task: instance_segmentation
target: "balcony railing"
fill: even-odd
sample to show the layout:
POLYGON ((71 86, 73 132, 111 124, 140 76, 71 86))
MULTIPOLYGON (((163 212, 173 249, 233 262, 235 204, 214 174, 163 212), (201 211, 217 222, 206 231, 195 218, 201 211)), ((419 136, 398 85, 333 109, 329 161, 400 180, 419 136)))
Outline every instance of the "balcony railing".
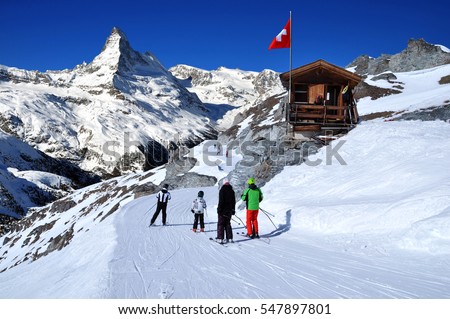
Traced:
POLYGON ((328 125, 347 126, 358 122, 356 108, 353 106, 320 105, 312 104, 306 104, 292 103, 288 105, 287 119, 290 124, 295 125, 328 125))

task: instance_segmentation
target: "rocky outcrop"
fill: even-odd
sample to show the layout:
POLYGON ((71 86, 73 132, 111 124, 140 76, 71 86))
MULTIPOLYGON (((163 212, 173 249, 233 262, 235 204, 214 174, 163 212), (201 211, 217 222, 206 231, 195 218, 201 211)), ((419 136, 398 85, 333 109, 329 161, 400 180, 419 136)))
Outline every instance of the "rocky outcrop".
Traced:
POLYGON ((401 52, 393 55, 383 54, 377 58, 372 58, 367 55, 360 56, 346 67, 352 69, 358 74, 373 81, 383 80, 395 85, 390 89, 381 88, 363 81, 355 88, 354 95, 356 99, 370 96, 372 100, 388 95, 401 93, 404 87, 402 83, 396 81, 396 77, 394 73, 401 72, 407 72, 431 68, 450 63, 450 52, 437 45, 430 44, 422 39, 414 40, 414 39, 409 40, 407 48, 401 52))
POLYGON ((412 39, 408 41, 408 46, 405 50, 398 54, 391 56, 389 63, 389 67, 392 72, 405 72, 426 69, 450 63, 450 53, 443 51, 441 47, 428 43, 422 39, 416 40, 412 39))
POLYGON ((394 72, 406 72, 420 70, 434 67, 450 63, 450 52, 445 51, 439 46, 427 43, 424 39, 409 39, 407 48, 401 52, 393 55, 383 54, 377 58, 372 58, 367 55, 360 56, 347 66, 346 68, 354 68, 356 73, 363 76, 372 75, 376 75, 387 71, 394 72))
POLYGON ((382 97, 394 94, 398 94, 402 92, 400 90, 392 89, 386 89, 371 85, 363 81, 362 81, 353 89, 354 98, 358 100, 364 97, 368 97, 368 96, 373 100, 375 100, 382 97))

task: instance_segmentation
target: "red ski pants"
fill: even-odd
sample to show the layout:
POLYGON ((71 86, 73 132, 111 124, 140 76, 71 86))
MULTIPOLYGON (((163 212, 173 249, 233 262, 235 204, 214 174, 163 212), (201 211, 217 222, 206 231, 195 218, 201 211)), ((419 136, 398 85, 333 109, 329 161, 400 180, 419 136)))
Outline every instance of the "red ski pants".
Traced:
POLYGON ((248 235, 252 235, 254 232, 255 234, 259 232, 258 227, 258 223, 257 219, 259 210, 247 210, 246 218, 247 232, 248 235))

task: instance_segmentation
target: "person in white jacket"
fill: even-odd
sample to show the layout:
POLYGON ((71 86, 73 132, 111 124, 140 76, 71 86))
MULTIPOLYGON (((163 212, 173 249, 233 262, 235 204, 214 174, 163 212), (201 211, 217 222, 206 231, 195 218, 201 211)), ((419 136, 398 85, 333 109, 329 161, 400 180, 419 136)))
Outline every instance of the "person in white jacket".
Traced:
POLYGON ((193 201, 191 211, 194 215, 193 232, 197 231, 198 224, 200 223, 200 232, 204 232, 204 213, 206 209, 207 206, 205 201, 203 197, 204 197, 204 192, 199 190, 197 198, 193 201))

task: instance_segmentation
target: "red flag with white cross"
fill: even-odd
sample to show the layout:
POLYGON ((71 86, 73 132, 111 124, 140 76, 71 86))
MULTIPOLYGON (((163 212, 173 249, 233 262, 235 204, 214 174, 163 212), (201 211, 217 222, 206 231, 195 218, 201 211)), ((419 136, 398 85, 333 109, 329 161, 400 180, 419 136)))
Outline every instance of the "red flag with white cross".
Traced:
POLYGON ((268 50, 275 49, 286 48, 290 48, 291 46, 290 32, 291 34, 290 26, 291 20, 290 18, 285 26, 278 35, 274 38, 269 47, 268 50))

